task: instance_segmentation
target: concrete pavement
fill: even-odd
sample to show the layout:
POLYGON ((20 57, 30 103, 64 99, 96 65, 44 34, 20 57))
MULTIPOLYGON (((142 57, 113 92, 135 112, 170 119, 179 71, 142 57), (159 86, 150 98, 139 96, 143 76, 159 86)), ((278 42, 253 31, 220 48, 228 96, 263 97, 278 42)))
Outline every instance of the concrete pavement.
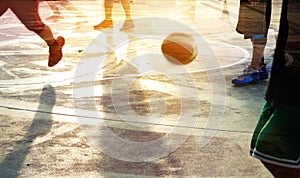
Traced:
MULTIPOLYGON (((233 87, 230 79, 240 73, 250 60, 251 43, 235 32, 235 24, 237 19, 238 1, 186 1, 182 0, 172 1, 148 1, 136 0, 131 5, 136 28, 125 33, 118 30, 124 19, 121 3, 115 3, 113 14, 116 26, 112 29, 101 31, 93 30, 92 26, 100 22, 104 17, 103 1, 71 1, 88 17, 77 20, 73 12, 61 9, 65 18, 57 22, 45 21, 53 30, 56 36, 61 35, 66 38, 63 59, 56 67, 47 68, 47 46, 37 35, 27 30, 9 10, 0 19, 0 134, 0 177, 272 177, 259 161, 249 156, 249 144, 262 104, 267 81, 245 87, 233 87), (166 35, 176 31, 192 34, 197 41, 199 50, 199 57, 189 65, 177 66, 166 61, 160 52, 160 43, 166 35), (77 21, 85 21, 78 26, 77 21)), ((46 2, 40 2, 40 11, 44 20, 51 12, 46 2)), ((274 42, 270 36, 267 51, 271 50, 274 42)))

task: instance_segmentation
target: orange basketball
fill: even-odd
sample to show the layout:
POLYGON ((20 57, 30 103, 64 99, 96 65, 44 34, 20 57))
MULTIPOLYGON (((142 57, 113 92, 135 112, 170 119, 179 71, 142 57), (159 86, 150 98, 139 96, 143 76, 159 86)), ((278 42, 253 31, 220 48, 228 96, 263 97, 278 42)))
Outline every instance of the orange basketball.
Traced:
POLYGON ((196 57, 198 52, 198 48, 194 38, 190 34, 182 33, 173 33, 169 35, 163 40, 163 42, 161 48, 162 52, 165 57, 165 58, 174 63, 179 64, 188 64, 193 61, 196 57))

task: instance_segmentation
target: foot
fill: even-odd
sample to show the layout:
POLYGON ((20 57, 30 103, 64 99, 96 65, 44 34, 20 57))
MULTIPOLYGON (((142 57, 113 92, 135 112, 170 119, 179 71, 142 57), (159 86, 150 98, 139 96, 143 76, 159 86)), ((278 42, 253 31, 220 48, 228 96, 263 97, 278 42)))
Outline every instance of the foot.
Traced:
POLYGON ((62 58, 63 54, 62 53, 62 48, 65 43, 65 39, 62 37, 60 35, 52 45, 49 45, 49 51, 48 66, 51 67, 55 66, 62 58))
POLYGON ((52 15, 48 17, 45 19, 48 20, 56 21, 64 18, 63 16, 59 15, 52 15))
POLYGON ((125 23, 124 21, 122 28, 121 26, 120 31, 124 31, 134 28, 134 25, 133 20, 125 20, 125 23))
POLYGON ((111 20, 103 20, 102 22, 97 25, 93 26, 94 28, 95 29, 99 29, 97 30, 102 29, 109 28, 113 27, 113 21, 111 20))
POLYGON ((266 65, 261 65, 259 70, 251 68, 251 66, 249 66, 243 70, 243 74, 238 76, 237 77, 232 79, 232 83, 235 85, 244 86, 244 85, 248 85, 252 84, 257 83, 262 80, 268 79, 268 72, 266 68, 266 65))

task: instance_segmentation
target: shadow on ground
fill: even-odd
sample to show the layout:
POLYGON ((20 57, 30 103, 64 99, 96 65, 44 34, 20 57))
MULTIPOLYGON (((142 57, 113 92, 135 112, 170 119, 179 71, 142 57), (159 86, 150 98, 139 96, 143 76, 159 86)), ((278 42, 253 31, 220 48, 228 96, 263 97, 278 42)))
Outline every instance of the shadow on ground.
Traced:
POLYGON ((18 173, 21 169, 28 153, 30 152, 31 145, 34 140, 38 137, 47 134, 50 130, 52 125, 51 112, 56 101, 56 97, 55 90, 51 85, 45 85, 42 90, 42 94, 40 95, 40 99, 39 106, 37 109, 36 113, 31 124, 28 128, 26 133, 24 137, 16 143, 16 145, 11 153, 7 155, 4 159, 0 164, 1 177, 14 177, 18 176, 18 173))

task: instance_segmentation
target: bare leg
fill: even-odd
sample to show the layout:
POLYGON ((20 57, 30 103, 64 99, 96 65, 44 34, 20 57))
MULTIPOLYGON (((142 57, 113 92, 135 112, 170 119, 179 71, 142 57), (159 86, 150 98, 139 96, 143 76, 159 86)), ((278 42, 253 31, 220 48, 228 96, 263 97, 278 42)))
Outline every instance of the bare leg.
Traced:
POLYGON ((130 4, 129 0, 121 0, 122 6, 124 10, 126 18, 126 20, 131 20, 131 11, 130 4))
POLYGON ((262 59, 264 56, 264 51, 267 40, 267 38, 254 38, 256 39, 252 39, 252 58, 250 64, 245 68, 244 69, 242 74, 236 77, 232 78, 232 83, 236 85, 247 85, 257 83, 261 80, 263 80, 267 79, 269 75, 263 60, 262 59))
POLYGON ((260 66, 264 64, 262 60, 261 59, 263 56, 264 58, 264 53, 265 47, 267 40, 266 38, 261 38, 257 39, 252 39, 252 44, 253 48, 251 64, 250 64, 253 69, 259 69, 260 66))
POLYGON ((132 19, 131 17, 131 13, 130 4, 129 0, 121 0, 122 6, 124 10, 126 18, 125 23, 124 21, 122 28, 121 26, 120 31, 124 31, 134 28, 134 24, 132 19))
POLYGON ((38 33, 37 33, 47 44, 49 46, 55 43, 56 40, 55 39, 53 36, 53 34, 50 28, 46 25, 45 25, 42 31, 38 33))
POLYGON ((65 42, 65 40, 64 38, 60 36, 56 39, 53 36, 53 34, 50 28, 46 25, 44 25, 44 27, 42 31, 38 33, 37 34, 46 42, 49 47, 49 53, 48 62, 48 66, 51 67, 55 66, 62 58, 63 54, 62 53, 62 48, 65 42))
POLYGON ((262 162, 265 167, 270 171, 275 178, 300 178, 300 169, 289 168, 268 163, 264 162, 262 162))
POLYGON ((112 15, 112 11, 114 0, 106 0, 104 1, 105 15, 105 20, 104 20, 97 25, 94 26, 94 29, 100 30, 102 29, 109 28, 113 26, 112 15))
POLYGON ((105 19, 108 20, 112 20, 112 16, 113 2, 114 4, 113 0, 105 0, 104 4, 105 12, 105 19))

